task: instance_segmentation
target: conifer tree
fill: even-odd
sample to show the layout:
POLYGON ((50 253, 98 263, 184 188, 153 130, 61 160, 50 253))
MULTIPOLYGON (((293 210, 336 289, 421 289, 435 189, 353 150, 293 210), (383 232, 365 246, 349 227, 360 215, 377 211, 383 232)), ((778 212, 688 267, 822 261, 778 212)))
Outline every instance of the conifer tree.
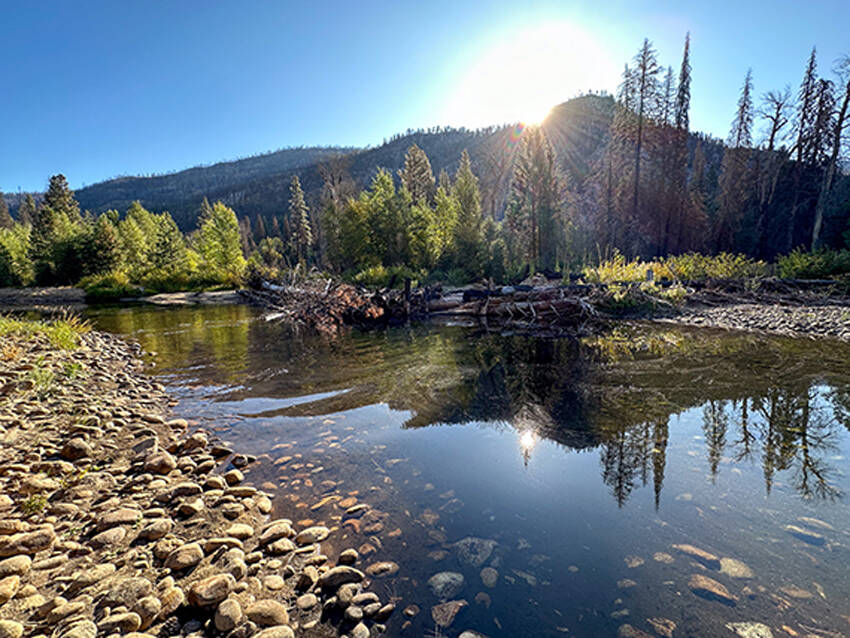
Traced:
POLYGON ((242 253, 240 229, 235 212, 220 201, 211 206, 205 197, 203 208, 204 214, 199 220, 199 227, 197 237, 197 247, 206 267, 219 276, 234 281, 241 277, 245 265, 245 259, 242 253))
POLYGON ((289 216, 294 229, 293 240, 296 248, 297 258, 299 262, 307 260, 313 240, 312 230, 308 208, 306 204, 298 176, 294 175, 290 187, 289 216))
POLYGON ((817 70, 816 47, 813 46, 798 94, 798 108, 796 126, 796 141, 795 145, 796 157, 798 164, 808 159, 812 130, 816 116, 817 70))
POLYGON ((0 191, 0 229, 6 228, 6 229, 10 228, 14 225, 14 221, 10 215, 8 206, 2 191, 0 191))
POLYGON ((435 180, 429 159, 424 151, 415 144, 409 147, 405 157, 403 169, 399 171, 402 186, 409 192, 413 202, 417 203, 421 201, 432 202, 435 191, 435 180))
POLYGON ((637 121, 634 160, 634 177, 632 207, 632 215, 634 220, 638 219, 639 211, 640 173, 647 120, 656 114, 658 98, 658 75, 661 69, 657 61, 656 53, 649 40, 645 39, 641 49, 634 59, 635 67, 631 75, 631 81, 634 87, 630 90, 634 96, 634 105, 637 121))
POLYGON ((515 237, 515 252, 535 269, 554 269, 557 265, 560 234, 563 225, 559 224, 561 211, 561 178, 557 167, 555 153, 540 127, 528 131, 515 169, 512 187, 512 203, 509 210, 508 225, 515 237))
POLYGON ((850 56, 846 56, 838 61, 835 69, 842 87, 837 110, 832 125, 831 138, 832 144, 830 153, 826 164, 816 206, 815 219, 812 240, 812 250, 819 247, 824 215, 827 201, 835 179, 844 134, 850 120, 850 56))
POLYGON ((724 152, 719 183, 720 190, 718 208, 714 226, 714 244, 717 249, 729 251, 734 249, 735 234, 746 211, 748 194, 748 163, 750 158, 752 141, 753 108, 752 99, 752 71, 748 70, 740 95, 737 108, 728 139, 728 145, 724 152))
POLYGON ((92 226, 91 231, 83 248, 84 265, 83 266, 83 275, 90 275, 104 273, 111 271, 118 265, 120 258, 120 244, 117 231, 108 216, 104 214, 99 216, 92 226))
POLYGON ((73 191, 70 188, 64 175, 58 174, 50 178, 47 192, 44 197, 43 206, 50 207, 56 213, 66 215, 71 223, 78 223, 81 219, 79 206, 74 197, 73 191))
POLYGON ((19 207, 17 216, 20 224, 31 226, 34 224, 36 218, 37 210, 36 204, 33 196, 29 193, 27 193, 24 198, 19 207))
POLYGON ((457 265, 465 270, 470 278, 480 277, 483 273, 483 265, 484 257, 482 237, 482 223, 481 200, 478 181, 472 170, 470 157, 468 152, 465 148, 462 153, 452 190, 452 194, 457 202, 457 222, 454 227, 456 260, 457 265))

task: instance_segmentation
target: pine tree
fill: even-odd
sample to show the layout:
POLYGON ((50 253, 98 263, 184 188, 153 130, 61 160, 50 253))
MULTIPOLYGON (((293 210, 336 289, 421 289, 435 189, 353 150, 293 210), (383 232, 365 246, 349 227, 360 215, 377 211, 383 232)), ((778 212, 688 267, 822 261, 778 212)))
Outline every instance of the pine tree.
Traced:
POLYGON ((109 272, 118 265, 120 258, 120 244, 117 231, 109 217, 104 214, 99 217, 93 225, 87 241, 83 248, 84 263, 83 268, 83 275, 91 275, 109 272))
POLYGON ((719 183, 720 190, 718 207, 713 236, 715 249, 728 251, 734 249, 735 235, 746 212, 748 201, 749 169, 748 165, 751 154, 753 114, 752 93, 752 71, 748 70, 741 91, 735 116, 728 139, 728 145, 724 152, 719 183))
POLYGON ((405 157, 403 169, 398 172, 403 186, 409 192, 413 202, 417 203, 421 201, 432 203, 435 192, 435 180, 429 159, 424 151, 415 144, 409 147, 405 157))
POLYGON ((832 126, 832 146, 824 172, 816 207, 815 220, 813 228, 812 245, 813 250, 819 247, 824 214, 827 200, 832 188, 837 170, 844 132, 850 120, 850 73, 850 56, 841 59, 836 65, 836 71, 842 86, 842 94, 838 101, 840 105, 836 111, 832 126))
POLYGON ((197 236, 197 248, 204 263, 210 272, 221 278, 233 283, 241 277, 245 264, 245 259, 242 253, 240 229, 235 212, 220 201, 211 206, 205 197, 202 207, 203 215, 199 220, 199 226, 197 236))
POLYGON ((554 150, 540 127, 527 131, 514 174, 512 186, 512 199, 508 225, 515 237, 515 251, 535 268, 540 270, 553 269, 557 266, 558 258, 566 256, 559 253, 564 225, 561 220, 562 190, 561 178, 557 165, 554 150))
POLYGON ((689 131, 689 123, 690 90, 691 78, 690 51, 690 35, 688 31, 686 35, 682 62, 679 73, 676 98, 674 112, 674 124, 677 130, 682 131, 689 131))
POLYGON ((52 208, 54 212, 61 214, 65 214, 72 223, 78 223, 81 219, 79 206, 74 197, 73 191, 70 188, 64 175, 58 174, 50 178, 47 192, 44 197, 43 206, 52 208))
POLYGON ((185 239, 171 216, 167 211, 155 216, 156 231, 149 243, 148 261, 152 270, 161 276, 169 277, 188 271, 188 252, 185 239))
MULTIPOLYGON (((634 158, 634 177, 632 207, 632 216, 635 223, 639 217, 639 211, 640 173, 647 120, 656 114, 658 98, 658 75, 661 69, 657 61, 656 53, 649 40, 645 39, 641 49, 634 59, 635 68, 632 74, 633 90, 637 120, 637 127, 634 158)), ((639 237, 635 236, 636 242, 639 237)))
POLYGON ((312 230, 308 208, 306 204, 298 176, 292 178, 290 186, 289 216, 294 228, 293 240, 295 244, 298 262, 302 262, 308 259, 313 240, 312 230))
POLYGON ((798 109, 796 125, 796 141, 795 145, 796 157, 798 164, 808 160, 811 136, 815 118, 817 83, 817 70, 816 47, 813 46, 798 94, 798 109))
POLYGON ((6 229, 10 228, 14 225, 14 221, 10 215, 8 206, 2 191, 0 191, 0 229, 6 228, 6 229))
POLYGON ((468 278, 477 278, 483 275, 484 257, 484 250, 482 234, 482 222, 481 199, 478 180, 472 171, 470 156, 465 148, 462 153, 452 190, 452 194, 457 202, 457 222, 454 228, 455 258, 457 266, 464 269, 468 278))
POLYGON ((32 226, 36 220, 37 210, 36 204, 33 196, 28 192, 19 206, 17 217, 20 224, 32 226))

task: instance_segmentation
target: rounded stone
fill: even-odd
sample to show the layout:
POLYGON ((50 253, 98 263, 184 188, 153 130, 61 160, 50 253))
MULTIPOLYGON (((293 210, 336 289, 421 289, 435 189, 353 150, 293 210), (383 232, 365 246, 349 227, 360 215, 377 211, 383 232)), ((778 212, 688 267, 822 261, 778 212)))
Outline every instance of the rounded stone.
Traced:
POLYGON ((287 624, 289 620, 287 609, 283 604, 277 601, 269 599, 260 600, 250 605, 245 611, 247 617, 258 625, 268 627, 287 624))
POLYGON ((232 598, 228 598, 221 602, 217 608, 214 620, 214 624, 219 631, 227 632, 238 626, 243 621, 243 612, 241 606, 238 601, 232 598))

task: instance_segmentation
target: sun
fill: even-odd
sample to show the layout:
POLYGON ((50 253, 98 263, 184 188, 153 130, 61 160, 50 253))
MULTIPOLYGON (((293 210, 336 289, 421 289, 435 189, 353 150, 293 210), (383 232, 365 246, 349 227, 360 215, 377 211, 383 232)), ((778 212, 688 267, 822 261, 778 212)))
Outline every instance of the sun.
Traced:
POLYGON ((442 122, 475 128, 488 125, 521 122, 525 124, 538 124, 545 119, 552 107, 586 90, 605 88, 618 71, 598 42, 575 24, 567 22, 555 22, 522 30, 482 54, 461 76, 444 109, 442 122))

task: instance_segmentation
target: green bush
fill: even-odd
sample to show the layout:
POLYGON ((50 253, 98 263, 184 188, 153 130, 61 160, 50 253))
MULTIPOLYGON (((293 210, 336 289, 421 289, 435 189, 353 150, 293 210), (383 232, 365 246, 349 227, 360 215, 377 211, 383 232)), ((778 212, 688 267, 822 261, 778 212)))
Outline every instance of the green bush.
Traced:
POLYGON ((777 261, 778 273, 780 277, 788 279, 825 279, 850 274, 850 250, 822 250, 811 252, 796 249, 788 255, 779 257, 777 261))
POLYGON ((122 272, 113 272, 85 277, 79 281, 78 286, 85 290, 87 302, 100 302, 117 301, 124 298, 137 297, 143 295, 143 290, 140 286, 131 284, 127 275, 122 272))
POLYGON ((394 288, 402 288, 404 285, 405 278, 410 278, 414 285, 422 278, 422 274, 403 266, 394 266, 388 267, 381 265, 377 265, 361 270, 351 277, 351 281, 356 284, 367 287, 387 287, 395 275, 395 280, 393 283, 394 288))
POLYGON ((668 257, 664 262, 674 277, 683 280, 724 279, 738 279, 764 277, 768 274, 768 267, 765 262, 753 259, 741 254, 723 253, 713 256, 696 253, 690 253, 668 257))

